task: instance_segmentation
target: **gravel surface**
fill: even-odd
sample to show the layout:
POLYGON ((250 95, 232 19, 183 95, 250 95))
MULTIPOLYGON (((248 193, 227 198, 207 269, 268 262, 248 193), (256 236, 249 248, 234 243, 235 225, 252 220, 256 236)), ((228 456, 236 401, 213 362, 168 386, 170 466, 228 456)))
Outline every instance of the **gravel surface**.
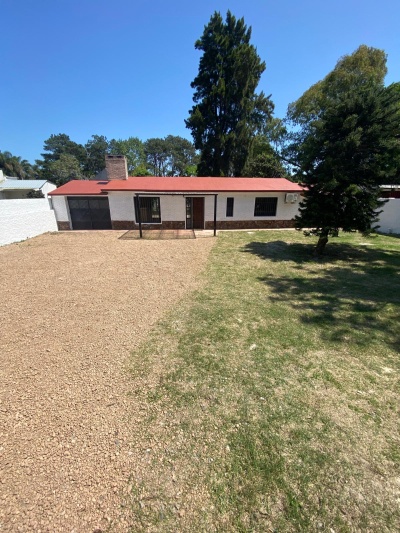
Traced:
POLYGON ((140 423, 142 409, 130 394, 134 382, 127 370, 130 351, 143 341, 150 329, 183 295, 197 286, 199 274, 204 267, 214 239, 162 241, 131 241, 118 239, 124 232, 69 232, 44 235, 24 242, 0 248, 2 304, 0 308, 1 339, 0 362, 0 531, 73 532, 130 531, 132 526, 129 507, 121 506, 129 489, 129 479, 142 451, 132 444, 133 428, 140 423))

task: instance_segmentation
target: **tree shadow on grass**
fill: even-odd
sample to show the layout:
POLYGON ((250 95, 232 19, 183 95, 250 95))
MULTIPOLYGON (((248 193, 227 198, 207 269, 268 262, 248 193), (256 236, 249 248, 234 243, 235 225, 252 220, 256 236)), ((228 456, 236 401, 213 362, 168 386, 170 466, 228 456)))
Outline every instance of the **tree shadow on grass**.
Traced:
MULTIPOLYGON (((315 242, 310 244, 298 243, 289 243, 282 240, 266 242, 251 242, 244 246, 244 251, 254 254, 263 259, 267 259, 273 261, 291 261, 298 264, 314 262, 315 263, 330 263, 338 260, 343 261, 372 260, 376 258, 380 260, 387 258, 387 255, 400 256, 400 251, 386 251, 373 248, 375 244, 375 240, 379 238, 377 235, 371 235, 363 245, 352 245, 344 243, 330 242, 327 246, 325 255, 319 258, 315 256, 315 242)), ((397 238, 397 236, 389 236, 392 238, 397 238)), ((392 243, 397 245, 397 242, 392 243)))
POLYGON ((285 269, 284 275, 274 274, 258 278, 270 288, 271 294, 270 299, 271 303, 283 303, 296 309, 303 323, 312 325, 318 328, 322 339, 333 342, 353 342, 360 345, 367 345, 378 339, 396 350, 400 350, 400 251, 376 249, 370 246, 354 246, 343 243, 331 244, 328 255, 321 260, 313 258, 313 246, 281 241, 266 242, 252 242, 243 248, 245 252, 254 254, 267 261, 294 263, 293 269, 285 269))

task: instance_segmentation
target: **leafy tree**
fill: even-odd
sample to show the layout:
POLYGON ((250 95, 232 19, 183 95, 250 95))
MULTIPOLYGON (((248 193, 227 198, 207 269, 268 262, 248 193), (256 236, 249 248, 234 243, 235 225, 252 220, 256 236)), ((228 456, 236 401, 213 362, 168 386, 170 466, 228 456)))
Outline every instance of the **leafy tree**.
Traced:
POLYGON ((312 121, 298 133, 297 140, 292 147, 296 154, 296 159, 299 166, 299 173, 306 188, 304 201, 300 205, 300 213, 296 218, 296 228, 313 228, 307 233, 319 236, 316 253, 322 255, 329 237, 338 236, 340 230, 370 232, 377 219, 377 210, 383 203, 379 201, 380 193, 380 183, 398 170, 396 166, 398 160, 400 132, 400 102, 399 95, 393 86, 385 88, 379 84, 372 83, 356 85, 352 90, 338 94, 336 99, 318 113, 318 119, 312 121))
POLYGON ((278 153, 272 146, 268 139, 265 135, 260 135, 255 138, 253 145, 251 154, 244 170, 244 176, 259 177, 288 177, 288 173, 281 161, 278 153))
POLYGON ((44 149, 45 153, 41 154, 45 162, 52 162, 58 160, 62 154, 66 154, 74 156, 78 160, 80 164, 84 164, 86 160, 86 152, 84 147, 80 144, 76 143, 70 139, 68 135, 64 134, 53 135, 53 133, 49 139, 45 140, 44 145, 44 149))
POLYGON ((322 80, 318 82, 311 87, 296 101, 290 104, 288 108, 288 119, 297 125, 302 126, 317 118, 322 110, 335 101, 338 96, 357 87, 361 87, 372 83, 382 85, 387 72, 386 61, 387 56, 383 50, 378 49, 361 45, 356 51, 349 55, 343 56, 338 62, 333 70, 322 80))
POLYGON ((250 151, 253 137, 263 126, 272 113, 273 105, 269 97, 265 96, 263 92, 256 94, 256 88, 266 67, 258 55, 254 46, 250 44, 251 28, 247 28, 243 18, 237 20, 228 10, 225 24, 219 12, 214 12, 200 39, 195 42, 195 48, 203 52, 199 65, 199 72, 190 86, 195 89, 193 100, 195 104, 189 112, 189 117, 185 122, 193 135, 195 148, 201 151, 198 175, 225 176, 238 176, 242 174, 250 151))
POLYGON ((81 165, 77 158, 72 155, 68 154, 61 154, 58 159, 49 163, 48 170, 52 177, 52 181, 58 186, 60 186, 74 179, 84 179, 84 175, 82 171, 81 165))
POLYGON ((167 174, 171 176, 183 176, 190 175, 189 172, 196 172, 196 166, 198 158, 194 145, 188 140, 179 136, 168 135, 165 139, 166 148, 168 153, 168 167, 167 174))
POLYGON ((297 228, 313 228, 309 233, 319 236, 316 252, 322 254, 330 236, 337 236, 340 230, 369 232, 373 227, 379 205, 379 184, 398 174, 400 156, 399 147, 399 100, 398 83, 386 88, 383 83, 386 72, 386 55, 383 51, 362 45, 352 54, 341 58, 333 71, 303 94, 297 101, 288 106, 288 122, 294 127, 288 137, 290 141, 284 152, 286 160, 297 167, 297 178, 305 184, 306 188, 304 201, 300 204, 300 214, 296 221, 297 228))
MULTIPOLYGON (((382 180, 382 184, 389 184, 387 183, 393 184, 400 185, 400 148, 399 151, 394 155, 395 159, 393 162, 393 164, 396 169, 396 170, 393 176, 385 176, 382 180)), ((396 93, 400 102, 400 82, 396 82, 398 83, 393 83, 391 86, 392 90, 396 93)))
POLYGON ((85 145, 86 155, 86 159, 84 167, 85 174, 88 176, 93 176, 105 168, 105 156, 109 149, 109 144, 106 137, 97 135, 92 135, 92 137, 85 145))
POLYGON ((27 193, 27 198, 33 199, 36 198, 45 198, 45 196, 41 190, 32 190, 27 193))
POLYGON ((141 176, 149 174, 146 167, 146 158, 144 144, 138 137, 130 137, 126 140, 118 139, 120 140, 112 139, 109 144, 109 153, 116 155, 124 155, 127 159, 128 172, 130 175, 141 176))
POLYGON ((0 150, 0 169, 3 170, 4 175, 12 177, 17 177, 21 179, 36 179, 36 173, 34 168, 27 160, 23 160, 21 157, 12 155, 13 154, 7 151, 1 152, 0 150))
POLYGON ((76 143, 70 139, 68 135, 64 134, 59 134, 57 135, 51 135, 44 143, 44 153, 41 155, 44 160, 37 160, 36 162, 39 168, 41 177, 52 181, 52 176, 51 165, 60 159, 62 155, 68 155, 73 157, 78 163, 81 171, 84 169, 86 162, 86 149, 80 144, 76 143))
POLYGON ((148 169, 151 171, 152 175, 159 176, 185 176, 195 174, 198 157, 194 145, 188 140, 179 136, 168 135, 166 138, 152 138, 147 140, 144 144, 144 150, 146 157, 148 169))
POLYGON ((183 172, 182 172, 181 176, 185 176, 189 177, 193 176, 197 176, 197 168, 198 168, 197 164, 190 164, 185 167, 183 172))
POLYGON ((153 176, 165 176, 167 172, 168 164, 169 153, 167 144, 165 139, 159 138, 149 138, 144 144, 144 149, 147 161, 147 164, 153 176))

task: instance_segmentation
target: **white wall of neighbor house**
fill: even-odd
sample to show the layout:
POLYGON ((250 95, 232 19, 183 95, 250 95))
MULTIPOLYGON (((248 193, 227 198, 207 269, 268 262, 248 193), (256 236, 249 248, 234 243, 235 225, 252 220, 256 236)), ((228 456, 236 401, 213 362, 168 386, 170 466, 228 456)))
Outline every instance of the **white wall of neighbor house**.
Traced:
POLYGON ((57 186, 50 182, 46 182, 42 188, 41 189, 41 190, 44 195, 46 199, 48 194, 48 193, 56 189, 57 187, 57 186))
POLYGON ((20 241, 51 231, 57 231, 57 226, 54 211, 51 210, 47 199, 18 199, 0 203, 0 246, 20 241))
POLYGON ((28 193, 32 191, 32 189, 7 189, 0 192, 0 199, 11 200, 23 199, 27 199, 28 197, 27 198, 28 193))
MULTIPOLYGON (((295 203, 285 203, 285 193, 220 193, 217 198, 217 220, 221 221, 250 220, 291 220, 297 214, 300 200, 299 194, 295 203), (260 217, 254 217, 255 197, 273 197, 278 198, 276 216, 260 217), (226 217, 227 198, 234 198, 233 217, 226 217)), ((207 196, 205 202, 205 220, 213 220, 214 214, 214 196, 207 196)))
POLYGON ((55 215, 58 222, 69 222, 69 213, 67 203, 67 196, 52 196, 51 199, 52 206, 54 210, 55 215))
POLYGON ((384 233, 391 233, 400 234, 400 198, 390 198, 384 205, 381 209, 382 209, 382 213, 380 214, 378 223, 380 227, 379 227, 378 231, 384 233))

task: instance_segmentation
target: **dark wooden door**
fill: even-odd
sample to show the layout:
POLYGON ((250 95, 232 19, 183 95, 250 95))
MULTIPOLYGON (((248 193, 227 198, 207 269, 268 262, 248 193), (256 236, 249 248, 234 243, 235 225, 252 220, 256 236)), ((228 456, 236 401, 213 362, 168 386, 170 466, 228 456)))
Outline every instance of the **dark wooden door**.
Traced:
POLYGON ((193 229, 204 229, 204 198, 200 197, 195 197, 192 199, 193 203, 193 229))

